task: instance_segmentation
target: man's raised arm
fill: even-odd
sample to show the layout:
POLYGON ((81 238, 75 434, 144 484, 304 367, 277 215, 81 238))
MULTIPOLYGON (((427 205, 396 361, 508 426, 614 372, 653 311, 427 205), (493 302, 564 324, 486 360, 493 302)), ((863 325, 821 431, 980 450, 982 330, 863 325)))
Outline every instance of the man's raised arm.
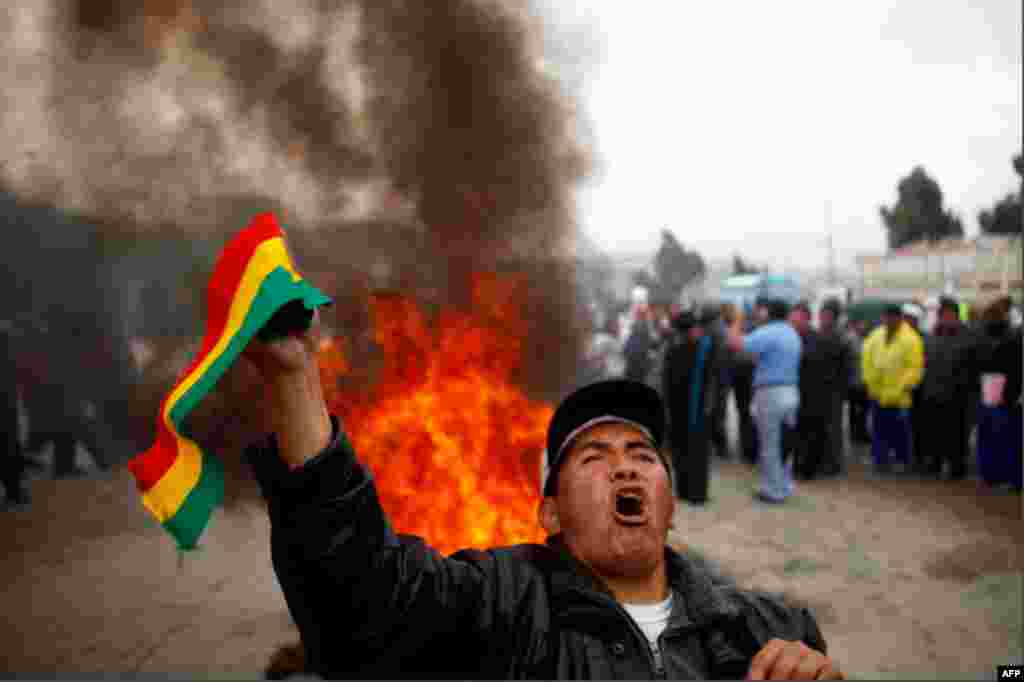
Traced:
POLYGON ((318 313, 314 313, 312 324, 304 331, 295 331, 282 338, 270 342, 252 341, 243 354, 256 368, 264 380, 266 390, 264 407, 267 426, 276 435, 279 457, 291 468, 300 467, 329 445, 332 429, 319 376, 317 361, 318 313))
POLYGON ((271 555, 275 572, 293 618, 300 631, 311 671, 323 676, 392 677, 430 668, 426 656, 443 643, 480 641, 494 626, 492 614, 509 610, 500 608, 494 595, 514 600, 514 592, 489 590, 493 562, 484 555, 474 562, 445 558, 416 538, 397 536, 381 506, 371 472, 358 461, 339 421, 329 415, 320 383, 317 359, 317 319, 310 328, 271 342, 253 341, 243 356, 255 365, 264 382, 264 424, 275 436, 264 445, 251 448, 247 453, 268 503, 271 526, 271 555))

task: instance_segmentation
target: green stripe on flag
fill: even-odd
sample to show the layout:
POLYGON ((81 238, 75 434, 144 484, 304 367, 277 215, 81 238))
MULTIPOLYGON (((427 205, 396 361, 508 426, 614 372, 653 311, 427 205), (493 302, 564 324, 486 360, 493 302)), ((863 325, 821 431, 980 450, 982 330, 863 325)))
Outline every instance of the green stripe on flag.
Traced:
POLYGON ((165 522, 162 526, 175 538, 180 550, 193 550, 198 540, 208 523, 214 510, 223 503, 224 479, 223 465, 217 458, 203 451, 200 477, 196 485, 190 492, 176 514, 165 522))
POLYGON ((249 342, 282 306, 294 300, 301 300, 310 308, 330 303, 331 299, 304 280, 293 282, 291 274, 283 267, 279 266, 266 277, 252 303, 241 328, 231 340, 222 354, 178 401, 171 411, 170 418, 177 429, 182 433, 182 421, 201 400, 208 394, 245 348, 249 342))

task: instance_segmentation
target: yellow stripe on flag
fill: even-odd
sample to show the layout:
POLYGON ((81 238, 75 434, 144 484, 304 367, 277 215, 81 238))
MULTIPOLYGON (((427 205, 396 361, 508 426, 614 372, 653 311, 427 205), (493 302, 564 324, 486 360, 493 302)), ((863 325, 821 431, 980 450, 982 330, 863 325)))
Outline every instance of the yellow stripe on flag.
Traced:
POLYGON ((202 466, 202 454, 197 444, 192 440, 178 436, 178 454, 170 468, 153 487, 142 495, 142 503, 161 524, 175 515, 199 480, 202 466))
POLYGON ((240 330, 263 281, 268 275, 278 267, 283 267, 291 274, 294 281, 298 281, 300 277, 292 264, 283 239, 278 236, 266 241, 255 250, 249 262, 233 297, 226 325, 216 344, 199 365, 177 387, 166 402, 162 417, 166 425, 172 432, 177 433, 170 419, 170 413, 183 395, 194 386, 210 367, 223 353, 233 338, 240 330))

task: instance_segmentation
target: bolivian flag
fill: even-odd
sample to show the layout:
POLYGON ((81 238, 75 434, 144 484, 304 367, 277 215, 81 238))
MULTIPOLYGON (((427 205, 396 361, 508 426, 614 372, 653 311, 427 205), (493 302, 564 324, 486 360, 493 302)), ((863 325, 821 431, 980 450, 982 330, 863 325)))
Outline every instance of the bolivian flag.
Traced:
POLYGON ((176 540, 181 551, 194 549, 213 512, 223 499, 223 470, 221 462, 188 437, 183 425, 190 412, 209 393, 250 341, 282 306, 293 301, 302 301, 308 310, 329 303, 330 299, 303 279, 296 271, 285 245, 283 233, 272 213, 259 214, 226 245, 219 257, 208 285, 206 332, 200 350, 161 405, 157 421, 157 434, 154 446, 130 460, 129 467, 136 480, 144 505, 176 540))

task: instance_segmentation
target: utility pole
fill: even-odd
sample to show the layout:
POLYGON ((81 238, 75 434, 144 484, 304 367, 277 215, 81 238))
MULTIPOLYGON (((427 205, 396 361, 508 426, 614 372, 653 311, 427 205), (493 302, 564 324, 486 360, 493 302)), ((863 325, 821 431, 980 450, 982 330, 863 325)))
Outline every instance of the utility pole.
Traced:
POLYGON ((826 199, 825 206, 825 214, 826 244, 828 251, 827 255, 828 275, 829 285, 834 287, 836 284, 835 259, 833 240, 831 209, 831 201, 826 199))
POLYGON ((836 276, 835 261, 833 243, 833 236, 830 230, 827 236, 828 260, 828 278, 830 286, 836 286, 836 276))

